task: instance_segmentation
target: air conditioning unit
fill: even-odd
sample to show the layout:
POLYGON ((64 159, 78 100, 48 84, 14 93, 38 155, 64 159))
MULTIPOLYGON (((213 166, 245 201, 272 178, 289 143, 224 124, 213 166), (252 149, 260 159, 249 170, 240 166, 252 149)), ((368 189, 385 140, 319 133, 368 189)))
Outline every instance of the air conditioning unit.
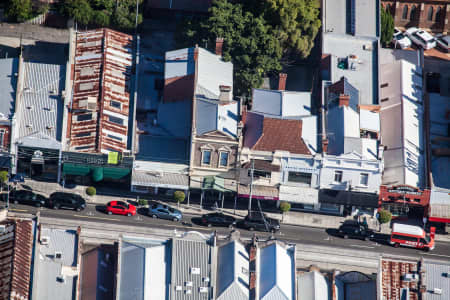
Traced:
POLYGON ((188 295, 192 294, 192 291, 190 289, 186 289, 188 290, 185 290, 185 294, 190 294, 188 295))
POLYGON ((202 293, 208 293, 208 287, 199 287, 199 292, 202 293))
POLYGON ((54 258, 57 259, 62 259, 62 252, 58 251, 56 253, 55 251, 54 258))
POLYGON ((419 279, 419 275, 414 273, 409 273, 411 274, 407 274, 403 276, 402 280, 406 282, 417 282, 419 279))
POLYGON ((433 294, 440 295, 442 294, 442 289, 438 288, 434 288, 433 290, 433 294))
POLYGON ((97 99, 94 97, 88 96, 87 99, 79 100, 78 105, 80 109, 84 109, 91 110, 91 111, 96 110, 97 106, 97 99))
POLYGON ((48 245, 50 241, 50 237, 48 236, 41 236, 40 241, 41 245, 48 245))
POLYGON ((200 274, 200 268, 196 267, 191 267, 191 274, 198 275, 200 274))
POLYGON ((192 287, 193 285, 192 281, 187 281, 186 283, 185 281, 185 286, 188 287, 192 287))
POLYGON ((177 291, 182 291, 182 286, 177 285, 175 289, 177 291))
POLYGON ((0 233, 4 233, 6 230, 6 225, 0 225, 0 233))
POLYGON ((210 278, 208 277, 204 277, 203 280, 203 282, 209 282, 210 280, 210 278))
POLYGON ((364 44, 363 46, 363 50, 370 51, 372 51, 372 45, 370 44, 364 44))
POLYGON ((61 275, 57 277, 56 280, 61 283, 65 283, 66 281, 66 279, 64 275, 61 275))

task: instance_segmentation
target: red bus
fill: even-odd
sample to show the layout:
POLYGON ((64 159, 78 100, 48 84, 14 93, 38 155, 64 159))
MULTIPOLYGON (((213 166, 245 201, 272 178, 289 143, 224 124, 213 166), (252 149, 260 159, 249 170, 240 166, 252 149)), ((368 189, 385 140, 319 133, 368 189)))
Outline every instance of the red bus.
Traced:
POLYGON ((395 247, 399 247, 401 245, 420 249, 429 250, 433 250, 435 246, 435 240, 434 242, 435 232, 435 227, 431 227, 429 236, 425 231, 425 230, 418 226, 408 225, 404 224, 394 223, 390 239, 390 244, 395 247))

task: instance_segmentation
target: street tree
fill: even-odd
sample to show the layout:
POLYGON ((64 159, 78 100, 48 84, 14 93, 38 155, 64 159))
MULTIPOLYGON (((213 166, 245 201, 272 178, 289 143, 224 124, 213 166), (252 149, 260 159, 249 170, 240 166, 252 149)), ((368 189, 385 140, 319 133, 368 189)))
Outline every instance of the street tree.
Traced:
POLYGON ((291 208, 291 204, 289 202, 285 202, 285 201, 280 203, 280 207, 279 207, 282 213, 282 217, 284 221, 284 214, 290 210, 291 208))
POLYGON ((6 5, 5 15, 7 16, 10 21, 18 22, 22 22, 27 20, 32 17, 32 5, 31 0, 9 0, 6 5))
POLYGON ((3 190, 3 188, 4 184, 8 182, 8 172, 6 171, 0 171, 0 192, 4 191, 3 190))
POLYGON ((381 6, 381 13, 380 11, 381 17, 381 42, 384 47, 386 47, 386 45, 390 43, 393 37, 394 29, 394 21, 392 15, 387 11, 383 8, 381 6))
POLYGON ((178 207, 179 205, 179 204, 185 200, 185 193, 182 191, 175 191, 174 194, 174 199, 177 203, 178 207))
POLYGON ((378 219, 381 225, 382 224, 388 223, 390 222, 392 218, 392 214, 388 210, 382 209, 381 209, 377 212, 379 213, 379 217, 378 219))

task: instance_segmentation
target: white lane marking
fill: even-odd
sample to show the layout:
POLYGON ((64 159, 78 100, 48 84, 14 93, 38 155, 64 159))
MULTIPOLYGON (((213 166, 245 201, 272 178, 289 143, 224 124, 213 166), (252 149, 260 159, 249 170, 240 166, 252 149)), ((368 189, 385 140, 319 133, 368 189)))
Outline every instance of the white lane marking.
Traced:
POLYGON ((376 247, 371 246, 361 245, 351 245, 349 246, 364 248, 368 248, 372 249, 376 247))
POLYGON ((427 253, 426 255, 430 255, 442 257, 446 257, 450 258, 450 256, 448 255, 435 254, 431 253, 427 253))

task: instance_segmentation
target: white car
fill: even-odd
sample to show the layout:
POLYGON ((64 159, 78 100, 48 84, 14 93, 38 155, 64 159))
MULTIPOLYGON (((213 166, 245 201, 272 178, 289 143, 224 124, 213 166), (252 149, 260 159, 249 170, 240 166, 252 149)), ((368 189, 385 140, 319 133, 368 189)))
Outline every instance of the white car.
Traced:
POLYGON ((426 50, 433 48, 436 46, 436 41, 435 39, 432 35, 425 31, 421 29, 419 29, 415 27, 410 27, 412 28, 407 29, 405 33, 411 40, 414 43, 419 46, 420 46, 426 50))
POLYGON ((438 46, 443 49, 444 52, 449 53, 450 51, 450 36, 441 34, 438 34, 435 36, 436 40, 438 46))
POLYGON ((402 50, 411 46, 411 40, 406 36, 399 30, 396 28, 395 27, 394 31, 392 43, 393 43, 395 48, 397 48, 398 45, 402 50))

